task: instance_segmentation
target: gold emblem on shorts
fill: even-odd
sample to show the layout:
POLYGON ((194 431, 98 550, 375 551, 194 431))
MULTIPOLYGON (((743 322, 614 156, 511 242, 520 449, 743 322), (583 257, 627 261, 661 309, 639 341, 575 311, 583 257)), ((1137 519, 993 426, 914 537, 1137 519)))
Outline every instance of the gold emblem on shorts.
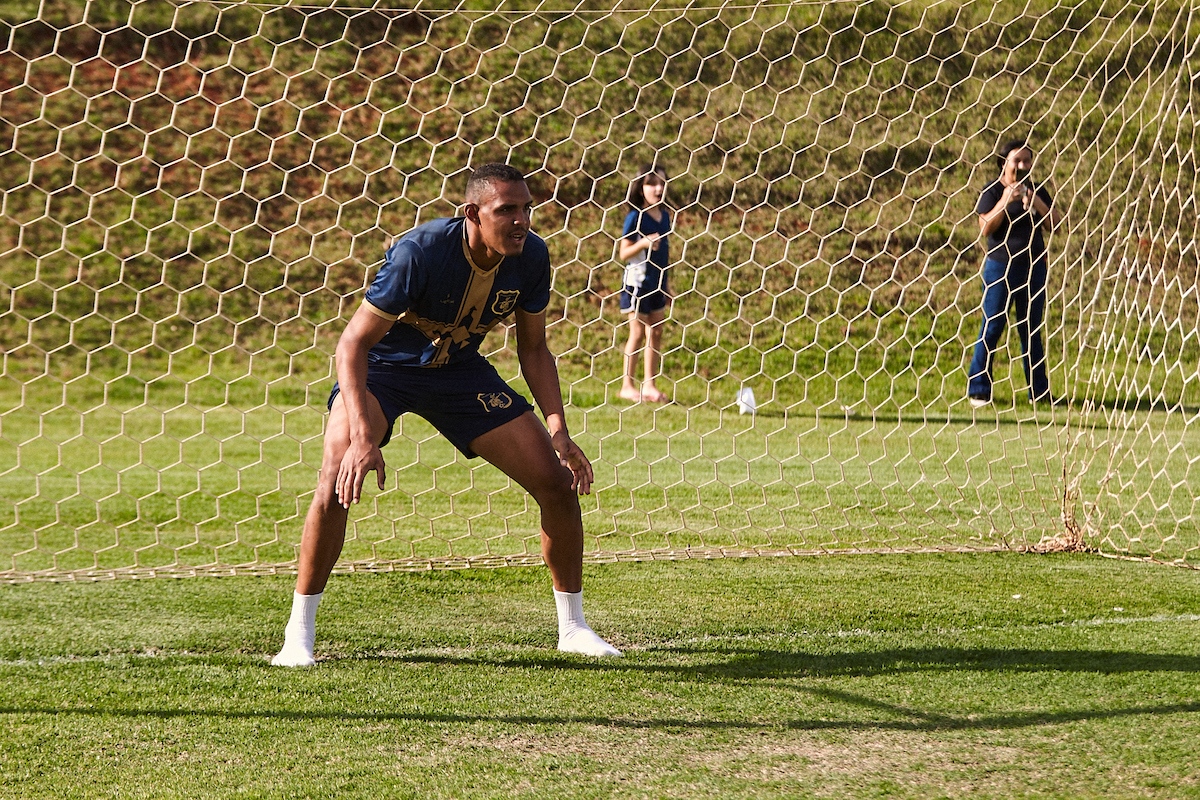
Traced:
POLYGON ((501 290, 497 292, 492 305, 492 311, 497 315, 502 317, 511 313, 516 305, 520 292, 519 290, 501 290))
POLYGON ((494 409, 504 409, 510 407, 513 402, 512 398, 505 392, 486 392, 477 394, 478 400, 483 404, 485 411, 489 412, 494 409))

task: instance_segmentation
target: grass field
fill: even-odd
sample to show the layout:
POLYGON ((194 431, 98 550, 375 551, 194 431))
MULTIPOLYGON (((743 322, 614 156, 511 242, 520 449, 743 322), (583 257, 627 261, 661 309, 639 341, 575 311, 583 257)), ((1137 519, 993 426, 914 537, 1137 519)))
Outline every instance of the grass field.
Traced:
POLYGON ((599 662, 555 653, 547 577, 541 568, 337 577, 320 612, 317 668, 293 672, 268 667, 286 616, 291 581, 281 577, 0 585, 0 795, 27 797, 1054 797, 1200 797, 1200 623, 1197 572, 1086 556, 985 555, 867 556, 623 564, 589 567, 586 581, 590 622, 627 651, 623 660, 599 662))
MULTIPOLYGON (((878 424, 868 419, 766 416, 753 419, 711 409, 609 407, 572 412, 577 439, 595 461, 597 492, 583 503, 590 550, 607 552, 692 547, 909 547, 998 542, 992 531, 1024 531, 1035 538, 1054 523, 1057 485, 1044 479, 1060 474, 1061 445, 1048 413, 992 414, 993 422, 957 416, 940 431, 917 421, 878 424), (1022 492, 1024 507, 1005 509, 1002 497, 1022 492)), ((288 416, 263 414, 255 427, 239 428, 231 413, 175 412, 160 434, 151 413, 120 414, 100 407, 81 428, 69 420, 59 427, 31 418, 29 440, 16 449, 15 467, 0 477, 0 495, 14 500, 7 529, 0 533, 0 569, 9 561, 20 571, 73 568, 290 562, 317 473, 322 413, 308 407, 288 416)), ((465 460, 422 419, 405 417, 386 453, 388 490, 371 492, 355 513, 355 537, 346 553, 349 560, 501 556, 537 550, 537 510, 490 465, 465 460)))
MULTIPOLYGON (((1087 545, 1166 560, 1194 560, 1198 535, 1192 510, 1200 480, 1188 461, 1200 434, 1183 415, 1156 411, 1035 409, 1023 402, 972 413, 958 402, 922 415, 834 408, 787 415, 767 409, 755 418, 709 406, 650 408, 614 405, 570 409, 572 431, 596 464, 595 493, 583 502, 588 551, 602 561, 612 554, 693 548, 896 551, 1025 547, 1062 531, 1064 495, 1070 489, 1086 501, 1087 545)), ((200 566, 260 568, 294 561, 301 524, 317 474, 323 408, 260 409, 239 418, 234 409, 177 408, 163 419, 153 409, 98 406, 88 413, 10 414, 3 425, 11 467, 0 476, 0 495, 13 503, 0 511, 0 579, 19 580, 40 570, 110 570, 200 566)), ((356 507, 345 559, 358 562, 497 558, 538 554, 536 507, 488 464, 463 458, 422 419, 405 417, 387 448, 387 488, 356 507)))
MULTIPOLYGON (((1167 0, 1135 11, 1118 0, 810 3, 590 2, 570 14, 525 1, 396 14, 363 0, 330 4, 0 0, 0 442, 0 723, 0 797, 1200 797, 1200 614, 1196 571, 1088 555, 921 551, 1031 549, 1048 536, 1076 533, 1090 549, 1200 565, 1200 351, 1195 228, 1195 3, 1167 0), (315 669, 271 669, 292 593, 289 576, 18 583, 67 573, 289 569, 315 478, 333 343, 391 235, 453 210, 465 166, 505 159, 528 172, 555 271, 549 315, 574 433, 596 463, 596 491, 583 505, 589 560, 587 579, 589 620, 628 654, 604 663, 556 653, 547 574, 539 568, 372 574, 389 563, 522 559, 537 554, 537 509, 489 466, 466 462, 422 420, 407 418, 388 451, 388 488, 355 509, 343 566, 322 608, 315 669), (994 407, 968 411, 964 365, 978 328, 980 246, 974 208, 999 140, 1028 133, 1067 222, 1052 238, 1047 332, 1054 389, 1070 406, 1033 409, 1025 400, 1013 332, 998 364, 994 407), (672 406, 650 410, 614 403, 625 336, 612 298, 622 267, 612 259, 628 179, 652 158, 672 172, 674 304, 663 350, 672 406), (640 561, 631 558, 753 549, 838 552, 819 558, 640 561), (729 410, 737 387, 752 386, 763 404, 753 419, 729 410)), ((500 328, 488 343, 508 376, 517 370, 500 328)))

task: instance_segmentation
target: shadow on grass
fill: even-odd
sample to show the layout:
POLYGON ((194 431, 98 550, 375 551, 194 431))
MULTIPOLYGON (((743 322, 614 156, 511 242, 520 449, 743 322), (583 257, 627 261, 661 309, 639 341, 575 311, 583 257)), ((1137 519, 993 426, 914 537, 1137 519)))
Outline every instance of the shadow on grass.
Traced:
MULTIPOLYGON (((1023 400, 999 402, 976 412, 956 405, 951 408, 929 406, 923 413, 905 412, 895 407, 866 408, 849 410, 844 413, 822 412, 818 416, 830 420, 845 420, 874 423, 903 423, 925 425, 953 425, 994 424, 998 426, 1027 425, 1033 423, 1044 425, 1052 421, 1056 425, 1065 426, 1069 420, 1075 425, 1083 424, 1081 418, 1089 403, 1093 411, 1126 412, 1182 414, 1186 417, 1193 417, 1200 413, 1200 406, 1179 403, 1172 405, 1160 400, 1145 398, 1127 398, 1084 401, 1061 398, 1051 417, 1052 407, 1044 404, 1033 404, 1023 400), (1067 411, 1075 415, 1068 418, 1067 411)), ((1085 420, 1088 429, 1108 429, 1115 427, 1092 414, 1085 420)))
POLYGON ((823 699, 897 717, 890 720, 839 719, 835 718, 789 720, 781 726, 791 730, 820 730, 937 732, 963 730, 999 730, 1056 725, 1084 721, 1094 721, 1200 712, 1200 701, 1153 705, 1135 705, 1122 708, 1104 708, 983 714, 952 715, 885 702, 856 693, 825 689, 806 689, 810 693, 823 699))
POLYGON ((725 663, 680 669, 681 673, 710 676, 722 680, 785 678, 865 677, 916 673, 991 672, 1082 672, 1100 674, 1139 672, 1200 672, 1200 655, 1150 654, 1125 651, 1011 649, 1007 648, 913 648, 815 655, 783 651, 746 649, 694 650, 672 648, 671 652, 700 656, 706 653, 725 655, 725 663))
MULTIPOLYGON (((883 409, 874 413, 858 412, 845 414, 844 418, 849 421, 863 422, 875 424, 911 424, 929 427, 942 426, 954 426, 965 427, 976 425, 1015 426, 1036 424, 1043 427, 1052 422, 1056 425, 1064 426, 1068 419, 1061 407, 1057 416, 1051 417, 1048 409, 1039 415, 1028 404, 1022 406, 1003 405, 975 412, 952 412, 941 416, 933 414, 897 413, 890 409, 887 414, 883 409)), ((1109 425, 1090 419, 1087 427, 1108 429, 1109 425)), ((840 420, 844 416, 840 414, 831 414, 826 417, 830 420, 840 420)))
POLYGON ((499 724, 527 726, 588 725, 611 729, 772 731, 777 730, 817 731, 822 730, 928 732, 1020 729, 1078 722, 1199 713, 1200 701, 1099 708, 956 715, 895 704, 852 692, 813 687, 802 690, 819 699, 892 718, 888 719, 861 719, 861 711, 839 715, 833 708, 823 717, 797 718, 769 721, 654 716, 651 708, 639 716, 571 714, 528 714, 327 710, 297 711, 274 709, 196 709, 112 708, 0 707, 0 717, 20 715, 48 715, 56 717, 91 717, 111 719, 143 719, 214 718, 232 720, 332 721, 350 723, 399 723, 441 725, 499 724))
POLYGON ((1097 408, 1103 408, 1113 411, 1134 412, 1157 412, 1180 413, 1190 417, 1200 413, 1200 406, 1181 403, 1170 404, 1163 400, 1143 397, 1135 398, 1115 398, 1092 401, 1097 408))
MULTIPOLYGON (((691 663, 675 665, 647 662, 638 657, 600 661, 557 655, 542 658, 482 655, 478 657, 408 654, 331 659, 302 675, 326 679, 342 677, 325 670, 339 666, 405 664, 532 670, 552 669, 649 675, 686 682, 710 682, 734 690, 774 683, 772 691, 788 691, 834 705, 818 716, 763 721, 695 717, 657 716, 652 708, 627 716, 578 713, 508 714, 332 709, 327 710, 162 708, 120 708, 117 700, 109 707, 0 706, 0 716, 33 715, 168 719, 191 717, 237 720, 286 720, 432 724, 591 725, 609 728, 680 730, 820 730, 925 732, 1016 729, 1089 721, 1200 713, 1200 700, 1169 703, 1116 705, 1116 698, 1103 700, 1101 707, 960 714, 894 703, 829 685, 822 679, 924 673, 963 673, 980 672, 1117 674, 1139 672, 1200 672, 1200 657, 1123 651, 935 648, 911 648, 828 655, 740 648, 673 648, 658 653, 687 656, 691 663)), ((1025 693, 1017 701, 1024 705, 1040 691, 1035 681, 1024 681, 1025 693)), ((180 668, 175 658, 154 666, 180 668)), ((642 658, 655 655, 656 651, 643 651, 642 658)))
POLYGON ((1200 656, 1140 653, 1127 651, 936 648, 913 648, 815 655, 800 652, 743 648, 673 648, 642 651, 645 655, 665 654, 686 657, 687 664, 644 663, 636 657, 623 660, 595 660, 557 655, 544 658, 503 657, 406 654, 354 660, 377 660, 428 664, 492 666, 499 668, 610 671, 677 676, 680 680, 712 680, 720 683, 807 678, 866 677, 920 673, 989 672, 1082 672, 1100 675, 1139 672, 1200 672, 1200 656))

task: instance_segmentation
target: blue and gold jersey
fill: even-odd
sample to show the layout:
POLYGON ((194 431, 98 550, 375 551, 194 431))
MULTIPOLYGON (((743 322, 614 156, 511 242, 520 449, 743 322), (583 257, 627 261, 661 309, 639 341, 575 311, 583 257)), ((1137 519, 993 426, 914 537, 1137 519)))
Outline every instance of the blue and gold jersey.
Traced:
POLYGON ((398 239, 387 251, 384 263, 368 289, 363 303, 373 313, 396 322, 384 338, 369 351, 369 362, 408 366, 441 366, 475 357, 486 333, 519 308, 533 314, 544 310, 549 302, 550 264, 546 242, 531 232, 526 239, 522 255, 505 257, 496 267, 485 271, 474 264, 467 248, 464 218, 458 217, 424 223, 398 239))

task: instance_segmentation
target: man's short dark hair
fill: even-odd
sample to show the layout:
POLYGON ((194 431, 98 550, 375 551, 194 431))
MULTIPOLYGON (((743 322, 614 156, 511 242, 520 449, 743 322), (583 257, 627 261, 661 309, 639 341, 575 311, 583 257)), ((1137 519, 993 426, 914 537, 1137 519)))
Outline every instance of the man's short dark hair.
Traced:
POLYGON ((465 193, 468 202, 475 200, 486 187, 498 182, 522 182, 526 180, 524 174, 519 170, 509 165, 501 163, 489 163, 481 166, 474 170, 468 180, 465 193))

